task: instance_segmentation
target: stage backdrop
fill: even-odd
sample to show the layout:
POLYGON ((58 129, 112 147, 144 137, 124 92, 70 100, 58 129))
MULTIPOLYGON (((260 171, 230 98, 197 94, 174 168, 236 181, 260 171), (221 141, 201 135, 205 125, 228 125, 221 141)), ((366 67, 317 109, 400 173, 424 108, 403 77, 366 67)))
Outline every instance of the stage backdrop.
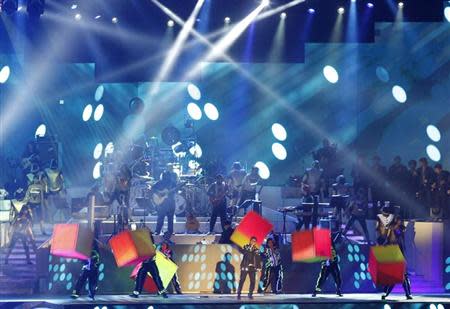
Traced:
MULTIPOLYGON (((401 155, 404 161, 414 158, 430 155, 448 168, 450 148, 450 116, 448 106, 448 90, 450 86, 448 52, 450 29, 447 23, 376 23, 375 43, 310 43, 305 45, 305 63, 239 63, 240 71, 227 63, 205 63, 201 75, 197 79, 184 82, 163 82, 156 93, 152 93, 154 83, 100 83, 96 78, 96 65, 91 63, 66 64, 53 61, 43 63, 41 58, 35 59, 39 71, 30 59, 24 60, 22 56, 0 55, 0 67, 8 64, 11 68, 11 78, 0 86, 0 97, 2 128, 1 166, 8 166, 7 157, 19 157, 27 141, 33 140, 37 128, 43 123, 46 127, 46 135, 56 135, 61 144, 63 170, 68 184, 83 186, 92 184, 94 167, 103 159, 106 147, 111 142, 116 143, 133 122, 135 129, 128 140, 139 140, 144 132, 146 138, 153 136, 159 137, 163 128, 172 125, 181 130, 184 136, 191 135, 193 130, 184 128, 188 103, 195 102, 202 113, 201 119, 194 121, 195 129, 203 155, 200 162, 222 158, 227 170, 235 159, 249 165, 262 160, 271 170, 271 184, 283 184, 290 174, 298 174, 311 165, 311 151, 320 146, 323 135, 329 136, 343 154, 348 154, 344 147, 363 152, 370 158, 375 153, 381 155, 384 164, 390 164, 394 155, 401 155), (287 131, 287 139, 279 142, 288 152, 285 160, 277 160, 272 153, 272 143, 277 142, 270 129, 274 123, 281 123, 287 131), (141 116, 130 115, 129 102, 136 95, 145 101, 145 112, 141 116), (213 103, 219 111, 219 118, 214 121, 207 118, 204 111, 205 103, 213 103), (198 86, 201 96, 191 97, 186 89, 190 81, 198 86), (428 125, 434 125, 439 131, 431 129, 427 132, 428 125)), ((346 175, 350 173, 349 164, 344 162, 346 175)), ((8 179, 9 170, 1 176, 8 179)))
MULTIPOLYGON (((183 293, 235 293, 240 275, 240 264, 242 256, 236 247, 229 245, 199 245, 174 245, 175 260, 179 267, 178 273, 183 293)), ((78 277, 82 264, 77 260, 49 256, 49 249, 40 249, 38 256, 38 267, 41 278, 41 292, 57 295, 62 295, 70 293, 78 277)), ((340 266, 342 275, 344 293, 369 292, 376 291, 368 271, 368 246, 348 244, 340 246, 339 251, 340 266)), ((281 250, 284 269, 283 289, 285 293, 312 293, 320 270, 320 263, 292 263, 290 246, 283 246, 281 250)), ((133 267, 117 268, 110 250, 102 249, 100 253, 101 259, 99 282, 99 294, 121 293, 129 293, 134 288, 134 282, 129 277, 133 267)), ((324 288, 325 293, 335 293, 334 284, 330 276, 324 288)), ((244 291, 248 289, 249 280, 247 279, 244 291)))

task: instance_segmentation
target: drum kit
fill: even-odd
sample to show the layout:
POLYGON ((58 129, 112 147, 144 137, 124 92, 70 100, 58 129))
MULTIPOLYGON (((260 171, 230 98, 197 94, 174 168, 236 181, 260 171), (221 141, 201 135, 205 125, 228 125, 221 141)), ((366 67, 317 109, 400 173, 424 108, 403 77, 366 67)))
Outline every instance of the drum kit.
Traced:
POLYGON ((117 178, 117 172, 120 166, 119 162, 132 162, 129 166, 131 172, 129 208, 142 208, 147 209, 150 214, 156 214, 156 206, 152 201, 152 193, 151 188, 159 179, 159 175, 166 170, 170 170, 177 174, 180 183, 184 184, 175 194, 176 216, 183 216, 190 212, 196 216, 205 216, 209 215, 208 197, 206 193, 208 186, 201 174, 201 170, 198 163, 196 165, 188 164, 193 158, 177 156, 175 151, 172 146, 173 145, 180 142, 180 132, 174 127, 169 127, 164 129, 161 136, 165 145, 160 145, 157 137, 152 137, 149 139, 142 139, 128 147, 128 149, 121 153, 118 152, 110 156, 108 160, 103 164, 102 177, 105 192, 112 192, 117 178))

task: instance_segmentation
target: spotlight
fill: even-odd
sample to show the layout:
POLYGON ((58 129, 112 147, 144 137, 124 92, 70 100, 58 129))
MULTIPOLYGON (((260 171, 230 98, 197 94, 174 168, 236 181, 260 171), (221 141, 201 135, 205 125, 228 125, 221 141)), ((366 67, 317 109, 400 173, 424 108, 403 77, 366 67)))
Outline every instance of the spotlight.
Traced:
POLYGON ((18 0, 4 0, 2 1, 0 0, 0 6, 3 12, 4 12, 8 15, 10 15, 14 13, 18 10, 18 0))
POLYGON ((224 22, 225 24, 229 24, 231 21, 230 17, 225 17, 224 22))
POLYGON ((403 8, 404 7, 404 3, 403 2, 399 2, 398 5, 399 8, 403 8))
POLYGON ((280 18, 284 20, 285 18, 286 20, 287 14, 284 12, 283 12, 280 14, 280 18))
POLYGON ((270 0, 262 0, 261 4, 265 7, 269 6, 270 4, 270 0))
POLYGON ((82 17, 81 14, 77 13, 77 15, 76 13, 74 17, 75 19, 76 20, 78 21, 81 20, 82 17))
POLYGON ((18 9, 19 12, 22 11, 23 7, 21 6, 19 6, 18 9))
POLYGON ((351 0, 352 3, 355 3, 357 1, 355 0, 351 0))
POLYGON ((112 21, 113 24, 117 24, 118 22, 118 18, 117 17, 113 17, 111 21, 112 21))
POLYGON ((373 8, 374 7, 373 3, 369 2, 368 4, 367 2, 367 7, 369 8, 373 8))
POLYGON ((339 7, 337 11, 339 14, 344 14, 345 10, 343 7, 339 7))
POLYGON ((169 20, 167 23, 167 26, 170 27, 174 27, 175 24, 173 20, 169 20))
POLYGON ((308 12, 311 14, 315 13, 315 9, 311 8, 310 9, 309 7, 308 12))
POLYGON ((72 4, 71 7, 72 10, 78 9, 76 8, 78 7, 77 4, 72 4))
POLYGON ((101 15, 96 15, 98 16, 95 16, 96 21, 97 20, 101 18, 101 15))
POLYGON ((45 0, 28 0, 27 5, 27 10, 28 14, 32 17, 37 17, 41 16, 44 12, 45 6, 45 0))

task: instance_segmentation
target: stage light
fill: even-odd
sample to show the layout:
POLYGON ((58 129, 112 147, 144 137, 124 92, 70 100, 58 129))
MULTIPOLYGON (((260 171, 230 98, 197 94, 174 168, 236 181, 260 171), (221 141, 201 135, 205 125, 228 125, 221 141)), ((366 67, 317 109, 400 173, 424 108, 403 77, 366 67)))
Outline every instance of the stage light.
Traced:
POLYGON ((391 306, 389 304, 385 304, 384 307, 384 309, 391 309, 391 306))
POLYGON ((284 12, 280 14, 280 18, 284 20, 285 18, 286 20, 287 14, 284 12))
POLYGON ((46 133, 46 125, 44 124, 40 124, 37 128, 35 132, 35 137, 44 137, 46 133))
POLYGON ((197 159, 201 158, 202 156, 202 149, 199 144, 196 143, 196 144, 189 149, 189 153, 197 159))
POLYGON ((398 5, 399 8, 403 8, 404 7, 404 3, 403 2, 399 2, 398 5))
POLYGON ((272 152, 275 157, 279 160, 285 160, 287 157, 287 152, 284 146, 281 144, 277 142, 272 144, 272 152))
POLYGON ((60 105, 64 105, 65 102, 64 99, 60 99, 59 102, 60 105))
POLYGON ((170 27, 174 27, 175 24, 173 20, 169 20, 167 23, 167 26, 170 27))
POLYGON ((95 109, 94 114, 94 119, 95 121, 99 121, 102 117, 104 112, 104 108, 103 104, 99 104, 95 109))
POLYGON ((373 3, 369 2, 368 4, 367 2, 367 7, 369 8, 373 8, 374 7, 373 3))
POLYGON ((315 9, 311 8, 310 9, 309 7, 308 12, 311 14, 315 13, 315 9))
POLYGON ((392 89, 392 94, 394 98, 394 99, 400 103, 405 103, 407 100, 407 96, 406 92, 401 86, 395 85, 392 89))
POLYGON ((355 0, 351 0, 352 3, 355 3, 357 1, 355 0))
POLYGON ((102 162, 97 162, 94 167, 93 170, 93 171, 92 175, 93 179, 97 179, 101 177, 101 168, 103 164, 102 162))
POLYGON ((430 304, 429 307, 431 309, 437 309, 436 305, 434 304, 430 304))
POLYGON ((445 309, 444 305, 442 304, 438 304, 437 307, 437 309, 445 309))
POLYGON ((436 126, 432 125, 428 125, 426 129, 426 132, 428 136, 431 140, 435 142, 439 142, 441 138, 441 134, 439 130, 436 126))
POLYGON ((107 157, 113 153, 114 151, 114 144, 113 142, 109 142, 105 147, 104 152, 104 156, 107 157))
POLYGON ((199 106, 195 103, 192 102, 187 105, 187 111, 190 117, 195 120, 200 120, 202 116, 202 112, 199 106))
POLYGON ((18 10, 19 12, 23 10, 23 6, 19 5, 18 8, 18 10))
POLYGON ((104 93, 104 87, 103 85, 99 85, 96 89, 94 97, 96 102, 100 101, 103 97, 104 93))
POLYGON ((287 138, 287 133, 286 129, 282 125, 278 123, 274 123, 271 128, 273 134, 276 139, 280 141, 285 141, 287 138))
POLYGON ((78 8, 78 5, 76 4, 72 4, 71 7, 72 10, 74 10, 78 8))
POLYGON ((118 18, 117 17, 113 17, 111 21, 112 21, 113 24, 117 24, 118 22, 118 18))
POLYGON ((323 68, 323 74, 326 79, 331 83, 337 83, 339 79, 339 75, 335 68, 329 65, 328 65, 323 68))
POLYGON ((219 112, 215 105, 211 103, 206 103, 204 107, 204 111, 206 116, 211 120, 216 121, 219 117, 219 112))
POLYGON ((93 18, 96 20, 97 20, 101 18, 101 15, 98 15, 93 18))
POLYGON ((93 106, 91 104, 87 104, 89 105, 86 105, 83 111, 82 116, 83 121, 87 122, 90 118, 93 112, 93 106))
POLYGON ((388 82, 390 78, 388 71, 383 67, 382 66, 378 66, 376 69, 376 74, 379 80, 384 82, 388 82))
POLYGON ((32 17, 37 17, 41 16, 44 12, 45 6, 45 0, 28 0, 27 5, 27 10, 28 14, 32 17))
POLYGON ((266 7, 270 5, 270 0, 262 0, 261 5, 265 7, 266 7))
POLYGON ((189 94, 192 99, 196 100, 200 100, 201 98, 201 92, 199 88, 195 85, 191 83, 187 86, 188 95, 189 94))
POLYGON ((18 10, 18 0, 3 0, 3 2, 0 1, 1 7, 3 12, 4 12, 8 15, 10 15, 14 13, 18 10))
POLYGON ((444 15, 448 23, 449 22, 450 24, 450 6, 446 6, 448 7, 445 7, 444 11, 444 15))
POLYGON ((98 143, 95 147, 93 153, 93 157, 96 161, 97 160, 101 157, 103 150, 103 145, 102 143, 98 143))
POLYGON ((340 14, 344 14, 345 10, 343 7, 339 7, 337 11, 339 15, 340 14))
POLYGON ((258 170, 259 176, 263 179, 268 179, 270 176, 270 170, 268 166, 263 162, 261 161, 257 161, 254 166, 258 168, 259 172, 258 170))
POLYGON ((230 17, 225 17, 224 22, 226 24, 230 24, 231 21, 230 17))
POLYGON ((436 146, 429 144, 426 148, 426 152, 429 158, 433 161, 437 162, 441 160, 441 155, 439 150, 436 146))
POLYGON ((75 14, 74 18, 76 18, 74 19, 78 21, 81 20, 82 17, 80 13, 76 13, 78 14, 75 14))
POLYGON ((3 67, 0 71, 0 84, 2 84, 6 83, 10 76, 11 71, 9 66, 5 65, 7 66, 3 66, 3 67))

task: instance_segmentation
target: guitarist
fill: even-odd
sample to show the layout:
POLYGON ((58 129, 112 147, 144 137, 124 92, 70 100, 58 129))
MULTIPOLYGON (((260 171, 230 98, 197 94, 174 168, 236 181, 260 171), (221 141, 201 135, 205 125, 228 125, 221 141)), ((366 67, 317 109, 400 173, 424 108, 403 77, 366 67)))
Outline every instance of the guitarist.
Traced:
POLYGON ((224 178, 221 174, 217 174, 215 178, 216 180, 208 189, 207 193, 209 197, 210 203, 212 207, 212 212, 210 220, 210 225, 209 234, 213 234, 216 221, 218 216, 220 217, 222 229, 223 231, 227 217, 226 219, 226 211, 227 203, 226 196, 228 192, 228 187, 225 182, 224 178))
POLYGON ((177 187, 177 184, 173 176, 172 172, 164 171, 161 175, 159 180, 152 188, 153 194, 158 196, 162 202, 157 207, 157 223, 155 231, 156 235, 159 235, 163 226, 164 219, 167 215, 168 227, 168 231, 169 235, 173 235, 173 222, 175 210, 175 191, 177 187), (164 199, 161 197, 165 197, 164 199))

